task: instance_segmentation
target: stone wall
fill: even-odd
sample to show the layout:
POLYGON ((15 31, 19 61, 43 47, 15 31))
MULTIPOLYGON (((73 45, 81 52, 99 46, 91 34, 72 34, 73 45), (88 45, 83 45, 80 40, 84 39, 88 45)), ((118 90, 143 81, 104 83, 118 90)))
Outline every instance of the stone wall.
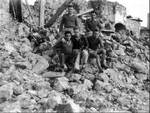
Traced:
POLYGON ((2 26, 8 23, 9 23, 10 19, 9 10, 9 0, 0 0, 0 26, 2 26))
POLYGON ((132 32, 137 36, 135 37, 140 38, 140 34, 141 24, 138 20, 131 19, 127 19, 126 21, 126 25, 127 29, 132 30, 130 31, 134 31, 132 32))
POLYGON ((126 12, 126 8, 122 5, 116 2, 115 3, 115 23, 120 23, 125 24, 126 18, 126 14, 127 16, 126 12))
POLYGON ((95 9, 98 15, 99 15, 115 23, 122 23, 124 24, 126 20, 125 21, 126 17, 126 8, 122 5, 116 2, 112 2, 105 0, 91 0, 89 3, 89 7, 91 7, 95 9))

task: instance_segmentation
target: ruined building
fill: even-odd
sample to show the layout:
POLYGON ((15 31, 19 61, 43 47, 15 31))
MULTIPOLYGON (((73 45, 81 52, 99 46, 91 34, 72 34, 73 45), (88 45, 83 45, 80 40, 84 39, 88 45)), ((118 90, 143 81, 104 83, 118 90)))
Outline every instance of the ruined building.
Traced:
POLYGON ((9 23, 10 19, 9 8, 9 0, 0 0, 0 26, 5 25, 3 24, 9 23))
POLYGON ((140 33, 141 23, 140 25, 141 20, 139 19, 135 19, 131 17, 132 18, 127 18, 126 7, 122 5, 117 2, 112 2, 105 0, 92 0, 90 1, 89 2, 89 6, 95 9, 96 12, 100 18, 104 18, 108 20, 106 21, 111 21, 109 22, 113 23, 114 27, 116 24, 121 24, 126 26, 126 28, 133 32, 137 37, 138 39, 140 35, 140 33))

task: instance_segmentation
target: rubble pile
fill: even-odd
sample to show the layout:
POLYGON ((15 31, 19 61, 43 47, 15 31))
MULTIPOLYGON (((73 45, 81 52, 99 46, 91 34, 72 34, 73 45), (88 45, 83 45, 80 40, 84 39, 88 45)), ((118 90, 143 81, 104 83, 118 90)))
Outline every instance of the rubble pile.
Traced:
MULTIPOLYGON (((64 112, 68 113, 85 112, 108 112, 112 111, 118 112, 122 111, 131 112, 135 112, 148 111, 149 105, 149 68, 148 53, 149 55, 148 47, 144 47, 141 42, 137 41, 137 44, 141 47, 134 46, 130 46, 130 48, 134 48, 134 51, 128 51, 131 49, 127 49, 128 44, 124 45, 118 43, 117 49, 114 49, 112 55, 113 59, 112 64, 112 68, 109 68, 102 73, 97 73, 97 68, 90 63, 82 72, 77 74, 73 73, 67 73, 53 72, 48 70, 49 64, 47 60, 43 57, 37 54, 32 53, 31 45, 27 37, 29 30, 24 24, 17 23, 12 21, 9 25, 5 26, 0 32, 0 98, 0 112, 36 112, 34 111, 43 112, 58 112, 56 113, 64 112), (145 48, 143 51, 139 48, 145 48)), ((95 63, 93 60, 93 64, 95 63)))

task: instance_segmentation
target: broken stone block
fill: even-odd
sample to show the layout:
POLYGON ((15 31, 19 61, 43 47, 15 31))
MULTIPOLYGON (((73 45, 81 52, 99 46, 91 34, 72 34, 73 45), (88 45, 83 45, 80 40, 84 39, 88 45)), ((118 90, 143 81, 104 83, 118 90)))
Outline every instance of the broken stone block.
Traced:
POLYGON ((49 66, 49 64, 47 60, 41 56, 37 55, 36 54, 37 60, 37 62, 33 67, 32 71, 38 74, 39 74, 45 71, 49 66))
POLYGON ((87 79, 93 81, 95 79, 95 75, 91 73, 87 73, 83 74, 85 79, 87 79))
POLYGON ((130 99, 129 99, 126 97, 119 97, 118 100, 119 104, 124 107, 129 107, 131 103, 130 104, 130 99))
POLYGON ((108 83, 103 82, 99 80, 97 80, 95 84, 95 85, 94 89, 99 92, 102 91, 106 90, 104 91, 108 92, 111 92, 112 88, 110 84, 108 83))
POLYGON ((63 77, 65 74, 65 72, 54 72, 50 71, 48 72, 44 72, 46 73, 42 74, 43 77, 48 78, 52 78, 63 77))
POLYGON ((104 81, 102 82, 107 82, 108 83, 109 82, 109 78, 106 73, 102 73, 98 75, 95 77, 99 80, 104 81))
POLYGON ((54 89, 57 91, 62 91, 69 88, 70 87, 68 81, 69 80, 65 77, 60 77, 62 78, 56 78, 56 80, 54 84, 54 89))
POLYGON ((13 93, 14 95, 18 95, 22 94, 24 90, 22 86, 17 86, 13 87, 13 93))
POLYGON ((14 84, 10 83, 7 84, 0 87, 0 103, 2 103, 6 101, 11 98, 11 97, 13 93, 13 88, 14 84))
POLYGON ((68 100, 67 103, 63 104, 60 104, 55 107, 55 109, 57 112, 58 113, 76 113, 79 112, 77 113, 81 112, 81 109, 79 105, 74 103, 73 100, 68 100))
POLYGON ((142 80, 142 81, 147 79, 148 77, 148 75, 147 74, 137 73, 133 75, 137 78, 135 79, 141 80, 142 80))
POLYGON ((146 64, 142 63, 144 62, 139 62, 135 60, 136 61, 131 62, 131 68, 137 73, 142 73, 147 74, 148 73, 148 69, 146 68, 146 64))
POLYGON ((69 78, 70 81, 80 81, 80 80, 82 76, 83 75, 77 74, 71 74, 69 78))
POLYGON ((38 97, 43 98, 47 97, 49 93, 49 90, 46 89, 42 89, 37 92, 38 96, 38 97))
POLYGON ((8 51, 9 54, 13 52, 16 52, 16 50, 13 45, 14 44, 9 43, 11 42, 6 42, 5 45, 5 50, 8 51))
POLYGON ((55 111, 56 109, 57 113, 73 113, 73 112, 72 108, 70 104, 58 104, 60 105, 56 106, 55 111))
POLYGON ((3 112, 12 112, 17 113, 22 112, 21 109, 20 103, 18 101, 14 103, 6 103, 8 104, 4 107, 3 112))

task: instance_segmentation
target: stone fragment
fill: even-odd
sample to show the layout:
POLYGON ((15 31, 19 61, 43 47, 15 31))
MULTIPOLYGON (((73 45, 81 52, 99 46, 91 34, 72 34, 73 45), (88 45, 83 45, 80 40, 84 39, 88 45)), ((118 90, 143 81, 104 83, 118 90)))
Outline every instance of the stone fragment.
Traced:
POLYGON ((37 60, 37 62, 33 67, 32 71, 38 74, 39 74, 45 71, 49 66, 49 64, 47 60, 41 56, 37 55, 36 54, 37 60))
POLYGON ((8 100, 9 98, 10 100, 13 93, 13 88, 14 84, 10 83, 5 85, 4 85, 0 87, 0 103, 2 103, 8 100))
POLYGON ((62 78, 57 78, 54 84, 54 89, 57 91, 62 91, 69 88, 70 87, 68 81, 69 80, 65 77, 60 77, 62 78))
POLYGON ((82 76, 83 75, 77 74, 71 74, 69 78, 70 81, 80 81, 80 80, 82 76))
POLYGON ((42 76, 46 78, 53 78, 62 77, 66 74, 63 72, 56 72, 48 71, 50 72, 45 72, 42 76))
POLYGON ((6 103, 8 104, 4 107, 3 112, 7 112, 5 113, 12 112, 17 113, 22 112, 21 107, 19 102, 18 101, 14 103, 6 103))

